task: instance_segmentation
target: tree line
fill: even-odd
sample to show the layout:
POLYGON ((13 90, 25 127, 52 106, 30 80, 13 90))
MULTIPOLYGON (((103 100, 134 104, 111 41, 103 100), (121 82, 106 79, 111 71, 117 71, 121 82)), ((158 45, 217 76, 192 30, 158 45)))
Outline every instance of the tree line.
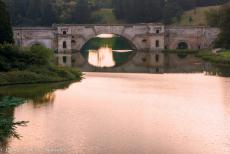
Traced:
POLYGON ((93 6, 94 2, 91 0, 92 4, 92 6, 89 0, 3 0, 6 4, 11 17, 12 23, 13 25, 24 26, 33 26, 37 25, 44 26, 49 26, 53 24, 54 23, 85 23, 90 22, 90 14, 93 9, 95 9, 96 5, 93 6))
POLYGON ((179 18, 183 11, 187 10, 192 9, 197 6, 205 6, 222 4, 228 0, 3 0, 6 4, 12 20, 12 25, 23 26, 49 26, 55 23, 91 23, 100 22, 99 19, 94 19, 91 15, 92 12, 98 9, 103 8, 112 8, 116 18, 124 21, 129 23, 142 22, 163 22, 167 24, 171 23, 173 18, 179 18))
POLYGON ((219 5, 224 3, 228 0, 113 0, 113 5, 114 13, 118 19, 125 20, 125 21, 133 23, 138 22, 163 22, 167 24, 171 23, 173 18, 179 18, 183 11, 184 11, 195 8, 196 7, 202 6, 219 5))
POLYGON ((230 2, 228 2, 228 3, 220 7, 220 9, 214 10, 210 10, 207 14, 208 24, 211 26, 215 27, 219 27, 221 31, 219 35, 217 41, 216 39, 215 46, 218 47, 223 48, 230 49, 230 2))

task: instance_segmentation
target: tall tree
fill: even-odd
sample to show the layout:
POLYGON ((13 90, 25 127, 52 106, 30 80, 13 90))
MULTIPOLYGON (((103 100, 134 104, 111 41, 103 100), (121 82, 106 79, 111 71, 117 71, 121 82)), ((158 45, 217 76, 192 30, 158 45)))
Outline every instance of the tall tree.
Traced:
POLYGON ((223 6, 222 7, 220 11, 219 22, 220 27, 221 31, 218 38, 216 42, 216 47, 220 47, 228 49, 230 49, 230 1, 229 3, 223 6))
POLYGON ((72 19, 73 21, 71 22, 76 23, 77 23, 81 24, 89 22, 90 17, 91 13, 91 11, 89 5, 88 0, 78 0, 74 11, 72 15, 72 19))
POLYGON ((39 24, 46 26, 48 26, 54 24, 57 20, 55 13, 53 9, 51 0, 44 0, 42 1, 41 14, 42 22, 39 24))
POLYGON ((4 42, 8 43, 12 43, 14 42, 13 37, 13 33, 10 20, 10 17, 6 9, 6 7, 5 3, 1 0, 0 1, 0 44, 4 43, 4 42))
POLYGON ((180 17, 183 11, 183 10, 180 6, 177 1, 173 0, 169 0, 165 2, 164 11, 163 20, 165 24, 170 24, 173 20, 174 19, 179 20, 180 17))

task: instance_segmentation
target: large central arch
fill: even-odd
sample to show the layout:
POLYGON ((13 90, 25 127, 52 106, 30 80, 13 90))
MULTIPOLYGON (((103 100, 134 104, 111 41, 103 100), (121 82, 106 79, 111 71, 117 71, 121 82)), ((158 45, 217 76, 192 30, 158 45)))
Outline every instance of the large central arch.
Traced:
MULTIPOLYGON (((115 67, 120 66, 129 62, 136 53, 137 49, 135 45, 129 40, 125 38, 122 36, 114 34, 101 34, 92 38, 85 42, 85 44, 81 47, 80 52, 83 57, 84 57, 86 63, 88 61, 89 64, 92 65, 92 63, 90 63, 90 57, 95 56, 97 56, 93 58, 99 59, 98 55, 99 56, 101 57, 100 62, 102 62, 111 58, 110 62, 114 61, 112 66, 106 66, 109 67, 115 67)), ((101 67, 98 65, 94 65, 94 67, 101 67)), ((98 60, 96 64, 98 64, 98 60)))
POLYGON ((137 44, 135 44, 134 40, 131 38, 129 36, 117 33, 112 33, 105 31, 104 31, 100 33, 96 33, 93 35, 88 36, 87 34, 87 36, 81 35, 76 35, 76 39, 74 40, 73 38, 72 41, 72 47, 78 50, 78 51, 82 51, 81 50, 86 43, 92 39, 98 36, 98 35, 105 34, 111 34, 119 36, 125 39, 126 40, 132 45, 133 49, 137 50, 141 48, 137 46, 139 45, 137 44), (73 42, 76 42, 76 44, 74 47, 74 43, 73 42))

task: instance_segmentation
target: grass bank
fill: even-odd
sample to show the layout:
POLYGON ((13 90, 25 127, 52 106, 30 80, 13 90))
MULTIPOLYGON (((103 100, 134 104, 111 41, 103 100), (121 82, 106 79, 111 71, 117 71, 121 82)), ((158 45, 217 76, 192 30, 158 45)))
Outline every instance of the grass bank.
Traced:
POLYGON ((230 67, 230 50, 223 50, 220 52, 215 54, 210 51, 212 50, 203 50, 205 51, 201 51, 197 54, 197 58, 198 57, 206 61, 211 63, 216 66, 225 67, 230 67))
POLYGON ((21 49, 15 46, 7 44, 3 44, 5 45, 0 45, 0 86, 6 85, 19 84, 45 83, 52 82, 58 82, 72 80, 82 80, 82 73, 76 69, 63 67, 59 67, 54 64, 54 56, 52 51, 48 49, 41 46, 34 46, 29 49, 21 49))

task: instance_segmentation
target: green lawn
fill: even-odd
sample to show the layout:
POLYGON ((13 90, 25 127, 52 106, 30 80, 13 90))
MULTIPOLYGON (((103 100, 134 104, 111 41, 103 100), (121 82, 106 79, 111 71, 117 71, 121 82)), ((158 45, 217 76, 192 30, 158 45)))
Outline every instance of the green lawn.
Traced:
POLYGON ((211 62, 211 63, 219 66, 228 67, 230 66, 230 50, 224 50, 216 54, 210 53, 212 52, 207 50, 205 51, 201 51, 197 56, 201 58, 206 61, 211 62))
POLYGON ((197 25, 195 26, 199 25, 206 26, 207 24, 206 16, 206 12, 211 10, 213 9, 217 9, 221 6, 209 6, 207 7, 199 7, 195 9, 184 12, 179 21, 174 20, 176 21, 172 24, 175 25, 197 25))

